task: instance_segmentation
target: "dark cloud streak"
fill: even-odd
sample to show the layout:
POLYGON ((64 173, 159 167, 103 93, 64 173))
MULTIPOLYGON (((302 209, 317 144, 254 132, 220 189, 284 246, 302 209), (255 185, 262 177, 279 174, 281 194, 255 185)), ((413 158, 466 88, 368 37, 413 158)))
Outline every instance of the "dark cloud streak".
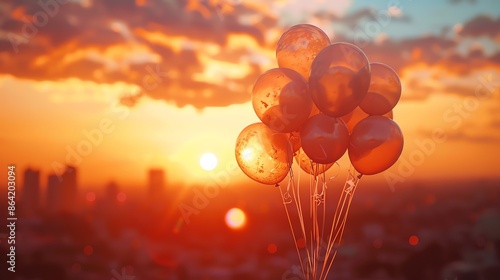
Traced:
POLYGON ((465 36, 477 37, 480 36, 488 36, 494 38, 500 35, 500 17, 496 19, 486 15, 479 15, 471 20, 464 24, 462 31, 461 30, 460 35, 465 36))
MULTIPOLYGON (((174 78, 164 78, 157 88, 144 92, 153 98, 175 103, 179 106, 192 105, 198 108, 210 106, 225 106, 248 101, 248 95, 235 92, 224 85, 193 81, 192 76, 203 71, 204 67, 198 60, 196 52, 185 48, 179 52, 137 36, 131 41, 116 30, 112 30, 112 22, 123 23, 131 34, 140 29, 150 32, 157 32, 166 36, 181 36, 193 41, 214 43, 220 45, 222 50, 216 59, 236 63, 235 54, 242 54, 246 52, 227 48, 228 37, 233 34, 243 34, 249 36, 262 46, 266 43, 262 30, 254 26, 241 24, 236 14, 224 14, 223 19, 217 16, 213 7, 208 7, 214 14, 210 17, 206 17, 197 11, 187 11, 187 1, 178 0, 166 1, 149 1, 143 6, 136 6, 135 0, 111 0, 109 1, 93 1, 92 7, 85 7, 76 2, 60 5, 58 13, 48 19, 47 25, 37 28, 36 34, 19 44, 19 53, 15 54, 9 37, 0 37, 0 73, 10 74, 23 79, 42 80, 58 80, 74 77, 84 80, 109 83, 124 82, 142 86, 144 77, 149 75, 146 69, 151 62, 129 64, 127 69, 110 69, 101 61, 88 57, 80 57, 67 63, 63 63, 67 57, 81 50, 91 49, 103 54, 110 46, 127 46, 131 44, 140 44, 147 47, 162 58, 161 66, 168 72, 172 71, 181 74, 174 78), (47 63, 38 63, 42 58, 47 56, 52 60, 47 63), (185 92, 195 93, 189 95, 185 92)), ((3 2, 9 13, 19 7, 24 7, 25 19, 8 18, 0 22, 1 31, 23 37, 23 29, 33 14, 44 10, 34 1, 22 0, 3 2)), ((236 83, 241 88, 246 88, 252 84, 262 70, 249 62, 252 72, 246 78, 226 81, 236 83)), ((254 10, 238 5, 238 11, 243 14, 255 14, 254 10)), ((273 19, 265 16, 261 20, 268 23, 277 22, 273 19)))

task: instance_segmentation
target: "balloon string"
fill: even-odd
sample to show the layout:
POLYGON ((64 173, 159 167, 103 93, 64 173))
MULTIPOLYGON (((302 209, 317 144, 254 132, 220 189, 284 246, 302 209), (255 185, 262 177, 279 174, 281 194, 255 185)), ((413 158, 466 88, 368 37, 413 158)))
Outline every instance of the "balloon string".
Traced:
MULTIPOLYGON (((320 239, 322 243, 323 245, 324 243, 325 227, 326 221, 327 211, 326 207, 327 203, 326 180, 326 176, 325 172, 322 175, 323 183, 325 191, 323 207, 323 212, 322 227, 320 239)), ((325 252, 326 254, 326 249, 325 252)), ((323 170, 325 171, 327 170, 323 170)), ((326 166, 325 167, 326 169, 326 166)))
POLYGON ((283 191, 281 187, 279 187, 286 214, 287 218, 294 241, 297 253, 299 258, 299 262, 301 267, 302 273, 306 274, 305 273, 304 266, 302 260, 299 248, 298 249, 298 245, 296 241, 296 237, 293 225, 292 224, 289 212, 287 206, 286 202, 285 204, 285 199, 283 191))
POLYGON ((326 184, 322 184, 321 187, 321 192, 318 191, 318 175, 316 174, 320 174, 320 167, 322 171, 323 174, 326 170, 326 165, 313 162, 314 161, 310 160, 310 169, 312 173, 314 179, 315 185, 315 190, 314 194, 315 202, 316 202, 318 206, 324 201, 324 192, 326 188, 326 184))
POLYGON ((325 280, 326 278, 335 258, 337 251, 337 247, 334 253, 329 260, 329 258, 336 243, 340 244, 342 238, 346 223, 348 214, 354 193, 357 185, 362 175, 356 176, 352 174, 351 170, 347 173, 349 174, 344 185, 334 216, 330 233, 327 246, 327 250, 325 255, 325 259, 320 277, 321 278, 324 274, 325 280), (335 231, 335 236, 332 235, 335 231))
POLYGON ((318 188, 319 184, 318 183, 318 179, 316 175, 318 171, 318 164, 315 164, 315 166, 313 170, 314 178, 314 195, 311 199, 311 203, 315 202, 314 203, 312 207, 313 207, 313 222, 314 252, 314 258, 312 275, 313 279, 316 279, 316 270, 317 264, 319 257, 318 242, 319 244, 318 235, 318 222, 317 218, 318 216, 317 209, 318 203, 317 205, 318 195, 318 188))
MULTIPOLYGON (((311 272, 313 279, 317 279, 317 273, 319 273, 319 262, 322 251, 323 238, 325 230, 326 218, 327 213, 326 208, 326 201, 325 203, 327 186, 326 173, 327 165, 310 162, 311 173, 310 180, 310 186, 314 186, 310 196, 311 222, 311 244, 310 246, 313 257, 311 261, 311 272), (320 218, 321 220, 321 231, 320 228, 320 218), (322 203, 323 207, 319 208, 322 203), (319 176, 315 174, 322 174, 319 176)), ((334 179, 337 175, 331 177, 330 180, 334 179)), ((340 164, 336 163, 340 167, 340 164)))
MULTIPOLYGON (((336 240, 337 235, 339 235, 338 242, 339 246, 342 239, 344 233, 345 227, 347 220, 348 214, 357 184, 359 181, 360 177, 358 177, 356 181, 356 186, 354 186, 351 194, 349 198, 348 204, 341 227, 335 238, 336 240)), ((338 251, 338 248, 336 248, 334 253, 331 259, 327 269, 326 268, 325 280, 333 264, 336 255, 338 251)), ((335 240, 334 240, 332 245, 332 249, 335 242, 335 240)))
MULTIPOLYGON (((328 271, 327 266, 328 268, 328 263, 332 248, 335 243, 335 240, 338 233, 338 223, 337 216, 340 216, 338 212, 344 208, 346 199, 347 199, 347 196, 344 196, 345 192, 343 191, 339 200, 340 204, 339 205, 336 209, 335 213, 335 217, 333 221, 332 222, 332 226, 330 231, 330 235, 328 239, 327 247, 325 255, 325 259, 323 265, 321 275, 325 274, 325 278, 327 274, 328 276, 328 271), (333 236, 333 235, 335 231, 335 236, 333 236), (338 207, 341 205, 342 205, 342 207, 338 207)), ((335 257, 333 255, 332 259, 335 257)))
MULTIPOLYGON (((332 226, 331 227, 329 237, 328 239, 327 250, 330 246, 333 235, 334 230, 337 219, 338 213, 339 215, 339 210, 341 206, 345 201, 345 190, 347 183, 348 182, 346 182, 341 193, 341 195, 338 201, 332 222, 332 226)), ((326 257, 328 257, 328 249, 327 252, 326 257)))
MULTIPOLYGON (((320 176, 316 175, 316 182, 317 188, 321 188, 321 192, 319 195, 320 202, 317 201, 316 210, 316 218, 315 222, 316 230, 316 236, 317 240, 316 245, 317 258, 315 272, 315 276, 319 276, 316 274, 319 273, 319 263, 321 251, 321 245, 323 241, 322 236, 323 236, 322 232, 324 228, 325 207, 326 189, 325 184, 321 183, 320 176), (320 221, 322 221, 321 225, 323 225, 320 232, 320 221), (319 207, 322 203, 324 207, 319 207), (323 211, 319 210, 323 209, 323 211)), ((326 165, 322 164, 316 164, 316 170, 315 174, 321 174, 324 176, 324 173, 326 165), (320 173, 320 168, 322 172, 320 173)))
MULTIPOLYGON (((296 185, 294 179, 292 182, 292 195, 293 195, 296 208, 298 216, 299 222, 302 232, 302 234, 305 244, 307 244, 307 240, 306 229, 304 219, 303 211, 300 194, 300 170, 299 170, 297 183, 296 185)), ((310 265, 311 261, 310 253, 307 246, 305 246, 306 254, 308 261, 308 265, 310 265)), ((297 240, 294 240, 297 246, 297 240)))
POLYGON ((286 191, 283 196, 283 202, 284 204, 288 204, 292 203, 292 199, 293 200, 289 192, 290 191, 290 187, 294 179, 293 171, 294 170, 290 169, 289 176, 289 178, 287 186, 286 191))
MULTIPOLYGON (((313 201, 312 201, 314 182, 314 176, 315 175, 311 174, 310 178, 308 202, 309 202, 309 208, 311 225, 310 236, 310 245, 311 255, 310 262, 309 267, 310 265, 310 271, 308 272, 312 273, 313 269, 313 265, 315 260, 314 243, 314 222, 313 217, 314 219, 313 212, 313 201)), ((309 277, 309 276, 310 275, 306 276, 309 277)))
POLYGON ((345 182, 335 211, 334 217, 332 221, 332 224, 329 237, 328 239, 327 250, 325 256, 325 262, 323 263, 322 274, 325 272, 326 266, 331 252, 332 242, 334 242, 335 237, 333 237, 334 232, 339 229, 338 228, 338 223, 343 212, 347 196, 345 191, 348 184, 347 182, 351 179, 351 177, 347 177, 345 182))
POLYGON ((348 178, 345 185, 342 193, 343 197, 342 201, 342 205, 336 212, 336 217, 334 220, 333 228, 336 233, 336 236, 331 240, 332 242, 329 249, 329 253, 331 253, 331 248, 333 248, 337 235, 341 228, 341 225, 339 228, 339 225, 340 221, 346 219, 350 199, 353 197, 349 194, 352 194, 353 187, 353 183, 352 178, 348 178), (346 208, 346 204, 347 202, 347 206, 346 208))
MULTIPOLYGON (((338 246, 342 240, 352 199, 361 175, 357 176, 350 169, 342 190, 332 221, 322 266, 319 258, 323 256, 323 251, 322 246, 327 226, 327 209, 326 204, 327 194, 327 184, 326 165, 315 164, 313 165, 311 161, 311 176, 309 176, 309 209, 310 223, 305 223, 303 210, 300 186, 300 169, 296 179, 294 175, 293 168, 290 169, 290 175, 288 184, 285 191, 280 186, 280 191, 294 242, 304 278, 305 279, 326 279, 331 268, 338 251, 338 246), (295 227, 289 210, 287 205, 293 203, 296 209, 300 228, 295 227), (305 252, 307 256, 307 260, 302 260, 301 250, 299 249, 297 237, 299 237, 301 232, 305 243, 310 245, 305 245, 305 252), (310 231, 306 230, 310 225, 310 231), (322 174, 317 177, 318 173, 322 174)), ((336 178, 337 174, 329 178, 329 180, 336 178)), ((340 167, 337 161, 335 164, 340 167)))
POLYGON ((333 163, 336 165, 337 165, 338 169, 338 172, 334 175, 329 178, 329 180, 332 180, 336 178, 340 173, 341 168, 339 163, 337 162, 333 163))

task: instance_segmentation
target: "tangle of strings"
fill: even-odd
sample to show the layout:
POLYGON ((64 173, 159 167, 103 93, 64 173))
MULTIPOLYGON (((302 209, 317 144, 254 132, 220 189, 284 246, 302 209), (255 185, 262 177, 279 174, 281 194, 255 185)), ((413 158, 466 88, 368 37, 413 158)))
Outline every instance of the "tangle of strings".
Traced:
MULTIPOLYGON (((290 170, 288 183, 285 189, 279 185, 280 191, 287 218, 294 241, 297 254, 299 258, 299 263, 305 280, 327 279, 342 240, 349 211, 356 188, 361 177, 351 166, 349 170, 334 211, 332 212, 335 201, 330 201, 335 192, 340 190, 327 184, 335 183, 338 174, 327 179, 325 172, 319 172, 327 169, 326 165, 311 162, 311 174, 309 178, 309 186, 300 186, 300 169, 296 179, 292 167, 290 170), (304 239, 300 244, 305 246, 299 246, 298 239, 304 239)), ((339 171, 340 165, 335 163, 339 171)))

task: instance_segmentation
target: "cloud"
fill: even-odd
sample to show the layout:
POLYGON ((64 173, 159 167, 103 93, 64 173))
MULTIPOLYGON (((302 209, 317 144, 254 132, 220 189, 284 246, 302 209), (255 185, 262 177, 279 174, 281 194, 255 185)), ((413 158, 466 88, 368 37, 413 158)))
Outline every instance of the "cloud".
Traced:
MULTIPOLYGON (((347 0, 332 4, 319 0, 313 4, 306 1, 296 1, 285 8, 281 2, 266 6, 266 1, 230 0, 231 7, 222 10, 219 6, 224 2, 184 0, 154 1, 117 0, 105 1, 72 1, 59 6, 59 12, 49 17, 46 25, 36 27, 31 37, 26 39, 26 29, 36 23, 33 15, 46 11, 35 1, 22 0, 18 1, 4 1, 0 6, 0 15, 5 15, 0 22, 0 74, 8 74, 23 79, 56 81, 74 78, 102 83, 113 83, 122 82, 143 88, 140 92, 125 93, 122 102, 131 106, 138 102, 141 95, 183 106, 191 105, 200 109, 213 106, 224 106, 248 101, 252 85, 262 72, 275 65, 274 48, 283 23, 280 13, 287 13, 285 17, 295 23, 305 17, 306 22, 316 18, 342 26, 334 41, 351 42, 363 48, 371 61, 383 62, 394 68, 414 91, 410 98, 424 98, 449 76, 455 79, 483 69, 500 69, 500 52, 487 54, 477 48, 465 53, 459 52, 460 38, 426 36, 396 40, 383 36, 362 38, 356 36, 357 32, 348 32, 363 30, 367 22, 376 21, 380 11, 364 8, 346 14, 351 1, 347 0), (426 81, 411 72, 416 69, 422 73, 430 69, 432 74, 426 81), (19 52, 15 53, 12 44, 13 37, 17 40, 19 52)), ((463 25, 461 36, 498 36, 498 20, 479 15, 463 25)), ((390 20, 406 22, 411 20, 406 14, 394 16, 390 20)), ((460 92, 459 88, 450 87, 443 92, 460 92)))
POLYGON ((393 15, 391 16, 389 10, 378 10, 371 8, 362 8, 352 12, 345 15, 340 16, 327 10, 320 10, 314 13, 313 16, 318 19, 329 22, 338 26, 347 33, 348 32, 363 30, 366 25, 370 22, 386 21, 389 16, 391 22, 405 22, 407 23, 411 21, 411 17, 405 14, 400 14, 397 16, 393 15))
POLYGON ((500 132, 500 119, 495 119, 490 122, 490 126, 492 129, 499 130, 500 132))
POLYGON ((473 143, 472 142, 481 144, 494 143, 498 143, 499 140, 500 142, 500 135, 489 134, 482 132, 484 133, 473 134, 467 133, 463 131, 455 131, 455 132, 447 134, 447 140, 450 141, 460 141, 464 142, 473 143))
POLYGON ((393 40, 388 38, 379 42, 375 42, 368 38, 356 37, 354 33, 352 37, 348 37, 339 33, 337 36, 337 41, 343 41, 352 43, 362 48, 368 57, 370 61, 377 62, 383 62, 389 65, 396 70, 401 70, 406 66, 418 63, 434 64, 446 59, 447 55, 454 52, 457 46, 457 42, 451 39, 443 38, 435 36, 429 36, 399 40, 393 40))
POLYGON ((449 0, 449 2, 453 4, 457 4, 466 3, 466 2, 470 4, 473 4, 477 3, 477 0, 449 0))
MULTIPOLYGON (((231 36, 240 35, 254 45, 254 49, 268 49, 268 44, 262 27, 242 23, 238 15, 226 12, 222 18, 217 16, 215 8, 208 1, 199 3, 201 8, 188 10, 189 1, 148 1, 139 6, 134 0, 122 0, 82 2, 71 2, 58 6, 58 12, 49 17, 45 25, 37 26, 33 16, 46 12, 36 1, 21 0, 2 3, 0 12, 10 15, 0 23, 0 73, 13 75, 19 78, 37 80, 60 80, 75 78, 105 83, 124 82, 144 87, 144 79, 152 75, 146 69, 161 66, 161 70, 174 75, 163 77, 154 89, 146 90, 145 95, 177 104, 179 106, 192 105, 199 109, 209 106, 224 106, 248 101, 247 89, 261 72, 259 62, 251 59, 241 60, 243 56, 254 56, 247 47, 231 44, 231 36), (225 85, 207 80, 202 81, 195 79, 207 71, 208 64, 200 60, 208 58, 233 67, 233 71, 223 78, 225 85), (231 77, 238 66, 245 70, 244 77, 231 77), (12 42, 19 51, 16 55, 12 42), (31 27, 34 32, 26 33, 31 27), (203 13, 203 6, 209 15, 203 13)), ((241 5, 236 5, 240 14, 256 15, 255 9, 241 5)), ((259 15, 262 23, 275 24, 276 20, 264 15, 259 15)))
POLYGON ((353 1, 351 0, 338 0, 334 1, 314 0, 302 1, 304 0, 277 1, 259 0, 257 1, 264 3, 266 8, 271 9, 273 15, 279 19, 278 25, 283 26, 289 26, 300 23, 309 23, 315 14, 321 11, 329 11, 330 14, 336 17, 341 17, 346 14, 353 1))
MULTIPOLYGON (((464 123, 461 129, 454 130, 450 130, 446 131, 446 141, 455 142, 463 142, 483 144, 492 144, 496 143, 500 141, 500 134, 494 128, 499 125, 498 120, 489 120, 488 122, 481 124, 474 122, 468 122, 464 123)), ((426 129, 422 129, 418 130, 418 134, 422 137, 427 138, 432 138, 435 130, 434 128, 428 130, 426 129)))
POLYGON ((486 15, 479 15, 469 21, 463 25, 463 29, 461 30, 460 35, 465 36, 477 37, 480 36, 488 36, 492 38, 495 38, 500 35, 500 17, 496 19, 486 15))
MULTIPOLYGON (((445 36, 436 36, 430 35, 419 37, 395 40, 386 36, 380 37, 359 36, 356 32, 336 34, 336 41, 344 41, 352 43, 362 48, 371 62, 381 62, 389 65, 396 71, 404 82, 405 93, 402 97, 403 100, 415 99, 422 100, 438 93, 465 96, 473 94, 478 83, 477 77, 480 73, 487 72, 500 73, 500 52, 496 51, 486 53, 481 45, 471 45, 468 51, 464 51, 464 45, 460 38, 445 36)), ((473 33, 471 27, 480 24, 485 24, 485 33, 491 22, 480 16, 464 23, 464 30, 470 35, 479 33, 473 33)), ((491 36, 496 34, 489 31, 484 35, 491 36)))

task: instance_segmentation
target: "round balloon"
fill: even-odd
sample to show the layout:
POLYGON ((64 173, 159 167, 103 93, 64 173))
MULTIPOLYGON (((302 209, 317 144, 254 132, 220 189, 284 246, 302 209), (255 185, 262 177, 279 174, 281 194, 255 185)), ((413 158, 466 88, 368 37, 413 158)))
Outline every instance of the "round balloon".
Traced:
MULTIPOLYGON (((348 114, 341 117, 344 121, 346 124, 348 128, 350 133, 352 133, 353 127, 363 119, 369 116, 370 115, 365 112, 358 106, 352 111, 348 114)), ((393 114, 392 110, 387 113, 382 116, 384 116, 388 118, 393 119, 393 114)))
POLYGON ((333 118, 320 113, 308 119, 308 120, 300 131, 301 144, 304 151, 310 159, 317 163, 328 164, 333 163, 342 157, 348 147, 349 141, 349 133, 347 127, 342 119, 338 118, 333 118))
POLYGON ((379 173, 387 169, 395 163, 399 157, 402 151, 404 142, 402 132, 398 125, 392 120, 386 117, 385 116, 370 116, 360 121, 354 128, 350 140, 348 151, 350 160, 355 169, 361 174, 370 175, 379 173))
POLYGON ((253 87, 252 94, 252 104, 255 112, 262 122, 272 129, 281 132, 289 132, 296 131, 300 128, 310 115, 312 106, 312 101, 308 93, 308 86, 306 80, 299 74, 291 69, 283 68, 276 68, 267 71, 260 76, 253 87))
POLYGON ((303 170, 307 173, 312 175, 317 176, 325 172, 332 167, 334 163, 324 164, 317 163, 310 159, 307 155, 303 150, 302 148, 295 154, 295 159, 297 163, 301 168, 303 170))
POLYGON ((347 114, 360 104, 367 93, 370 82, 370 65, 366 56, 361 49, 351 44, 345 43, 335 43, 323 49, 315 58, 311 66, 311 73, 309 79, 309 87, 311 96, 316 106, 325 114, 332 117, 340 117, 347 114))
POLYGON ((371 71, 371 80, 368 92, 362 101, 359 106, 362 110, 371 115, 382 115, 392 110, 400 99, 402 89, 400 80, 396 72, 392 68, 385 64, 379 63, 370 63, 371 71))
POLYGON ((301 74, 306 79, 308 79, 312 62, 318 53, 331 43, 328 37, 322 30, 315 26, 307 24, 300 24, 292 27, 282 34, 277 44, 276 55, 279 67, 289 68, 294 70, 301 74))
POLYGON ((235 154, 238 165, 245 174, 252 179, 260 183, 272 185, 281 182, 286 176, 290 169, 293 159, 292 147, 289 141, 289 134, 279 133, 272 130, 263 123, 255 123, 246 127, 239 135, 236 142, 235 154))
POLYGON ((291 143, 292 147, 293 154, 294 153, 296 153, 301 147, 301 143, 300 136, 299 132, 292 132, 290 133, 290 137, 289 139, 291 143))

